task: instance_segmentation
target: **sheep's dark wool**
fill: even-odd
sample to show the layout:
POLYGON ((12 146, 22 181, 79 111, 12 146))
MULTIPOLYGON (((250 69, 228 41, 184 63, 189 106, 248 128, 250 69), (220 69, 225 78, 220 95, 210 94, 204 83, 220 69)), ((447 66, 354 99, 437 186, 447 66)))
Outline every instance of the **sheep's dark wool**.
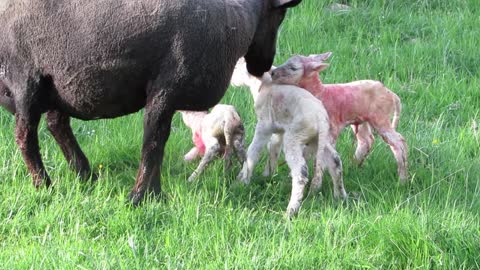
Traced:
POLYGON ((89 164, 77 143, 69 125, 69 116, 87 120, 122 116, 145 108, 144 137, 140 167, 130 198, 136 205, 148 191, 160 193, 160 173, 164 147, 170 132, 170 123, 175 110, 204 110, 216 104, 223 96, 237 60, 245 55, 249 72, 257 76, 270 69, 274 57, 277 30, 284 17, 286 8, 298 4, 300 0, 104 0, 3 0, 0 5, 0 105, 15 113, 16 123, 15 136, 35 185, 50 184, 50 179, 43 165, 39 150, 37 128, 42 113, 47 113, 48 126, 71 165, 83 176, 87 177, 91 174, 89 164))

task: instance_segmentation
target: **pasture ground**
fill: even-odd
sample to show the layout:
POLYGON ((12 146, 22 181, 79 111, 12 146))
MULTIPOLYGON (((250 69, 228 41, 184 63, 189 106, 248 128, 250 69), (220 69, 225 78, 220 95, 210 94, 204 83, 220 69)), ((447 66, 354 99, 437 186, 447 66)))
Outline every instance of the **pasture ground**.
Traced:
MULTIPOLYGON (((280 64, 293 54, 309 54, 332 51, 331 66, 321 75, 325 82, 345 82, 357 79, 379 79, 402 98, 403 110, 399 128, 409 144, 410 184, 400 185, 397 179, 395 161, 388 147, 378 137, 372 152, 361 169, 352 164, 353 137, 349 129, 342 134, 337 147, 344 164, 345 186, 352 197, 343 203, 333 200, 330 178, 325 179, 321 194, 306 198, 298 216, 290 222, 284 216, 291 185, 285 165, 272 177, 262 177, 259 166, 250 186, 239 185, 234 179, 240 168, 237 164, 229 175, 223 175, 222 162, 217 162, 208 168, 195 184, 185 180, 198 163, 185 164, 181 157, 191 147, 190 132, 176 115, 166 152, 162 174, 163 201, 146 201, 142 207, 132 208, 126 205, 126 197, 133 184, 139 161, 142 133, 142 112, 115 120, 73 121, 74 131, 100 180, 93 185, 80 182, 69 169, 58 147, 42 123, 39 133, 44 162, 54 181, 54 190, 34 189, 19 151, 13 139, 14 119, 2 109, 0 113, 0 269, 272 269, 480 269, 480 143, 478 135, 480 95, 480 7, 477 0, 405 0, 343 1, 352 8, 344 12, 331 10, 331 1, 305 0, 300 6, 290 11, 280 33, 275 64, 280 64)), ((249 143, 253 135, 255 120, 251 98, 247 89, 231 87, 222 101, 237 106, 245 122, 249 143)))

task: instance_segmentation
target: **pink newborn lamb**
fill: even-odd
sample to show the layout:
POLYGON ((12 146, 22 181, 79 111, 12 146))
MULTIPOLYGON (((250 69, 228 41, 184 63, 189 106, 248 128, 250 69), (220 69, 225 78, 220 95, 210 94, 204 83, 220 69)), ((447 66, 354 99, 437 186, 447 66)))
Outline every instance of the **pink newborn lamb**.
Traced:
POLYGON ((407 145, 403 137, 395 130, 398 124, 401 107, 401 103, 399 97, 380 82, 371 80, 363 80, 340 84, 323 84, 320 79, 318 73, 327 68, 328 64, 322 62, 330 57, 331 51, 320 55, 302 56, 293 56, 282 65, 272 71, 272 78, 275 83, 296 85, 307 90, 322 101, 328 113, 330 121, 332 141, 335 142, 343 128, 351 124, 357 139, 357 148, 355 154, 356 161, 361 164, 370 151, 374 140, 371 127, 375 129, 390 147, 396 159, 398 168, 398 174, 401 182, 406 182, 408 177, 407 170, 407 145), (389 120, 392 114, 394 120, 389 120))
POLYGON ((244 148, 244 128, 241 119, 239 115, 233 106, 220 104, 213 107, 210 113, 206 111, 197 112, 193 111, 180 111, 183 121, 192 131, 192 139, 195 146, 184 156, 184 160, 191 161, 200 156, 203 156, 197 168, 187 180, 192 181, 204 170, 208 163, 212 161, 217 154, 223 154, 225 161, 225 170, 231 166, 231 160, 232 152, 235 152, 240 164, 243 164, 246 154, 244 148))

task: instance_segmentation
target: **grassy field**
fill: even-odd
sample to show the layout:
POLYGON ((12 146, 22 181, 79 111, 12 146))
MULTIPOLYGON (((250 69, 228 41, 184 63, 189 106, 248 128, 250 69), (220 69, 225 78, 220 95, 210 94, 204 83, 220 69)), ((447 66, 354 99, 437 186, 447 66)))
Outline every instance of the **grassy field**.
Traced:
MULTIPOLYGON (((243 186, 235 181, 238 164, 229 175, 223 175, 222 162, 217 162, 208 168, 196 184, 187 183, 186 179, 198 163, 185 164, 181 157, 191 146, 190 133, 176 115, 166 152, 162 174, 164 201, 149 201, 139 208, 131 208, 124 203, 134 181, 139 160, 142 134, 142 113, 116 119, 85 122, 73 120, 74 131, 100 180, 94 184, 82 183, 69 169, 58 147, 42 122, 40 140, 45 164, 54 181, 54 190, 35 190, 13 137, 14 121, 4 110, 0 110, 0 268, 5 269, 271 269, 480 269, 480 142, 477 127, 480 117, 480 7, 477 0, 400 0, 344 1, 352 8, 347 11, 334 11, 329 8, 331 1, 305 0, 300 6, 290 11, 280 33, 275 64, 280 64, 293 54, 309 54, 332 51, 331 66, 321 75, 325 82, 343 82, 366 78, 380 80, 402 98, 403 108, 399 129, 408 142, 411 183, 402 186, 398 183, 394 158, 386 144, 378 138, 371 154, 362 168, 353 165, 354 142, 350 131, 342 133, 337 148, 343 159, 346 190, 355 197, 343 203, 333 200, 331 180, 327 177, 321 194, 306 198, 298 216, 290 222, 284 216, 291 185, 285 165, 273 177, 262 177, 258 167, 251 185, 243 186)), ((255 123, 252 101, 247 89, 230 87, 222 102, 237 106, 246 124, 249 143, 252 137, 255 123)))

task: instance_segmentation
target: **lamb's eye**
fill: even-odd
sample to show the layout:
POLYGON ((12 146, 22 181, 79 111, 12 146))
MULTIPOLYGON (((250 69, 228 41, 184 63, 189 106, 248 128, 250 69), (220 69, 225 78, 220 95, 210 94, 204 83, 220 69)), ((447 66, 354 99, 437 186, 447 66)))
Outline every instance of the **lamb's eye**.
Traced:
POLYGON ((291 69, 289 70, 295 71, 299 69, 300 68, 294 67, 293 66, 289 68, 291 69))

